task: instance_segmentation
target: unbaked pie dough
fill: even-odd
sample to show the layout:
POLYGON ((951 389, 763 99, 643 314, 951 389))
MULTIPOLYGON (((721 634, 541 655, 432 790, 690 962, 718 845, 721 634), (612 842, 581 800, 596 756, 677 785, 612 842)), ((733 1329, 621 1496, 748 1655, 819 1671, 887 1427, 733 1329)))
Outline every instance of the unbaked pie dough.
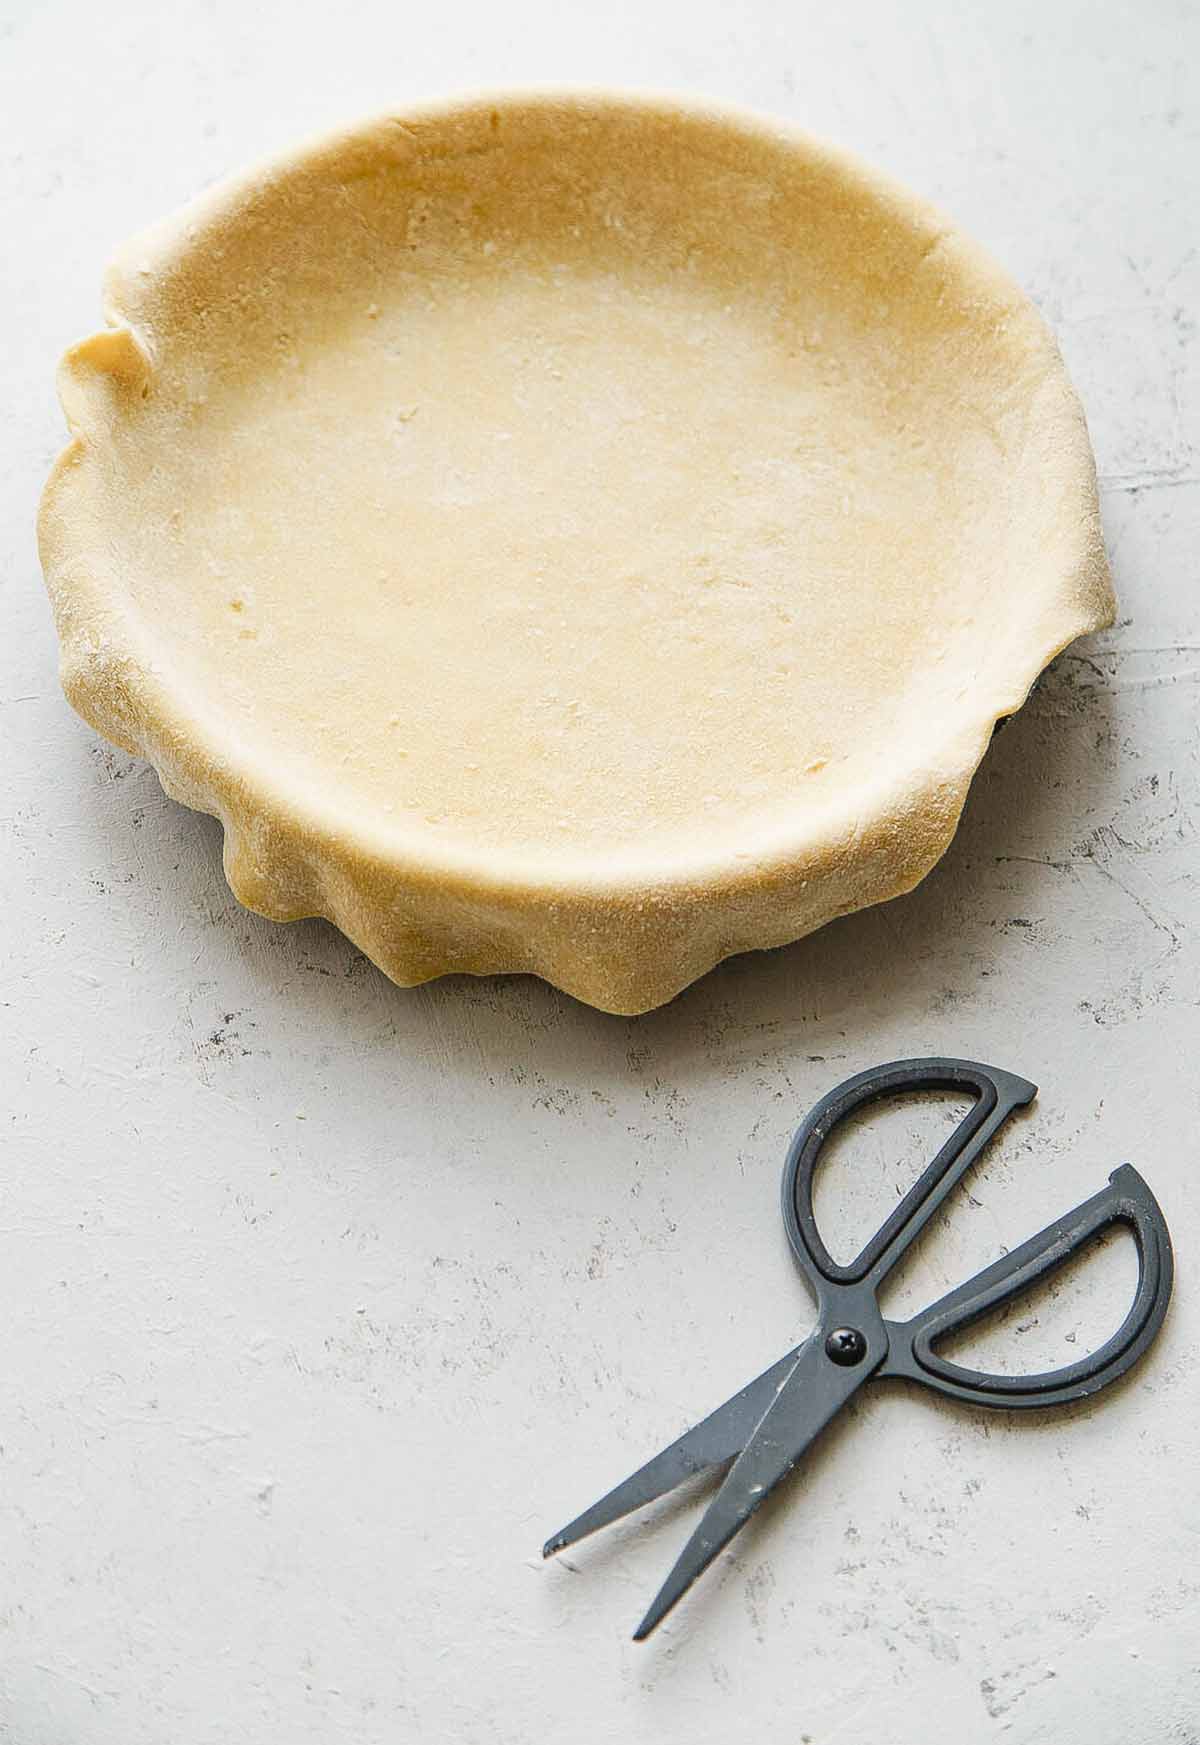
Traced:
POLYGON ((911 889, 945 850, 996 719, 1015 711, 1048 659, 1114 613, 1086 429, 1053 339, 1028 301, 979 249, 920 201, 833 149, 778 126, 698 106, 613 96, 516 96, 393 115, 303 149, 220 188, 125 248, 107 276, 108 327, 68 353, 60 382, 73 439, 47 486, 40 535, 70 701, 107 738, 152 760, 170 794, 223 820, 227 878, 241 902, 274 919, 327 915, 398 983, 449 973, 532 972, 607 1011, 650 1009, 731 953, 788 942, 838 915, 911 889))

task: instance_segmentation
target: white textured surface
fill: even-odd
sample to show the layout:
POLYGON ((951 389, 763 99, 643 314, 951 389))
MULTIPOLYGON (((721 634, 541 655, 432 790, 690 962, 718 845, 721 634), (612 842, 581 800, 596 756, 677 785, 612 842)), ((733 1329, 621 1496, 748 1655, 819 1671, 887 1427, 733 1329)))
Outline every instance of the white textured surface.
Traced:
MULTIPOLYGON (((744 1739, 915 1745, 935 1737, 1081 1745, 1200 1740, 1200 1376, 1198 1124, 1200 497, 1195 187, 1197 12, 1186 5, 1006 5, 562 4, 83 6, 0 7, 0 210, 4 211, 0 735, 4 755, 3 1158, 0 1193, 0 1738, 27 1745, 301 1745, 301 1741, 723 1745, 744 1739), (559 79, 693 89, 787 115, 864 153, 942 204, 1016 272, 1055 324, 1093 426, 1122 615, 1117 629, 1063 661, 989 755, 952 854, 917 893, 767 958, 734 962, 649 1019, 608 1020, 523 980, 395 991, 324 925, 275 928, 236 909, 222 886, 217 828, 166 802, 151 772, 98 744, 61 703, 31 529, 41 479, 63 437, 50 380, 58 351, 97 323, 99 269, 112 244, 231 167, 325 125, 447 88, 559 79), (775 1214, 781 1150, 807 1105, 841 1076, 884 1057, 937 1050, 989 1058, 1039 1079, 1044 1090, 910 1269, 905 1297, 933 1293, 1095 1189, 1123 1157, 1141 1165, 1166 1207, 1181 1260, 1176 1308, 1156 1351, 1129 1383, 1074 1415, 1005 1421, 895 1392, 868 1401, 649 1646, 627 1638, 686 1528, 672 1507, 543 1567, 541 1537, 782 1350, 809 1314, 775 1214)), ((1114 1243, 1052 1303, 1008 1323, 1009 1349, 1061 1357, 1111 1326, 1131 1272, 1114 1243)), ((868 1146, 841 1179, 869 1218, 888 1149, 868 1146)))

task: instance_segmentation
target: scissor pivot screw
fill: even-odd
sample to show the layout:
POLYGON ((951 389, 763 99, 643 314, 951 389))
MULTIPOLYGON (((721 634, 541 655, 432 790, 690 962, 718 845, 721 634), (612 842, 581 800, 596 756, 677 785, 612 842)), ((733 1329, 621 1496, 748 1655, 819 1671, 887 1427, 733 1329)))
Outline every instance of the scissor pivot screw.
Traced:
POLYGON ((829 1334, 825 1342, 825 1351, 830 1360, 840 1366, 848 1367, 856 1365, 862 1361, 867 1353, 867 1342, 862 1332, 855 1328, 843 1327, 834 1330, 829 1334))

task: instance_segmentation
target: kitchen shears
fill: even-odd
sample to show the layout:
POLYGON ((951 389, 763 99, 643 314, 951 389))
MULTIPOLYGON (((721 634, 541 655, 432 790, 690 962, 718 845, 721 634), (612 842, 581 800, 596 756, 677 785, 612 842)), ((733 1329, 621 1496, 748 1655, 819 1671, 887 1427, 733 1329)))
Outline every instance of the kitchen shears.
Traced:
POLYGON ((802 1123, 789 1150, 782 1183, 782 1215, 795 1260, 817 1303, 817 1324, 808 1338, 545 1543, 547 1557, 714 1467, 728 1466, 723 1482, 637 1629, 635 1641, 648 1636, 859 1390, 874 1379, 901 1378, 963 1402, 991 1408, 1032 1409, 1076 1402, 1113 1383, 1144 1355, 1165 1318, 1174 1277, 1171 1242, 1162 1212, 1144 1179, 1127 1163, 1117 1168, 1101 1191, 907 1321, 889 1321, 879 1311, 879 1288, 1004 1123, 1035 1097, 1037 1086, 1011 1073, 967 1060, 932 1058, 890 1063, 852 1077, 824 1097, 802 1123), (1104 1229, 1120 1223, 1132 1230, 1139 1273, 1133 1303, 1117 1331, 1093 1352, 1063 1367, 1028 1375, 989 1373, 959 1365, 938 1354, 937 1346, 1057 1270, 1104 1229), (849 1264, 835 1263, 818 1231, 813 1210, 813 1184, 820 1156, 836 1126, 875 1100, 921 1091, 968 1092, 974 1103, 937 1155, 878 1230, 849 1264))

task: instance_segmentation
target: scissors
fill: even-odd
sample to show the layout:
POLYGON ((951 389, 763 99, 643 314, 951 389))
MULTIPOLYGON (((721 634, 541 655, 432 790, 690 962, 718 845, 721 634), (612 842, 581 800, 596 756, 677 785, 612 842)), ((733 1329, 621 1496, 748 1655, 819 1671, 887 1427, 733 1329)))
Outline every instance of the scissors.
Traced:
POLYGON ((545 1543, 546 1558, 668 1492, 707 1469, 727 1467, 723 1482, 633 1636, 644 1641, 796 1464, 821 1432, 869 1380, 903 1377, 958 1401, 994 1408, 1033 1409, 1079 1401, 1118 1379, 1141 1358, 1162 1326, 1174 1281, 1172 1247, 1162 1212, 1144 1179, 1127 1163, 1113 1171, 1104 1189, 906 1322, 885 1321, 877 1302, 881 1285, 1004 1123, 1037 1095, 1037 1086, 1011 1073, 967 1060, 932 1058, 886 1064, 848 1079, 816 1104, 795 1135, 784 1167, 782 1213, 793 1255, 817 1302, 817 1323, 812 1335, 545 1543), (935 1347, 1059 1269, 1102 1230, 1118 1223, 1131 1228, 1137 1252, 1138 1278, 1133 1303, 1117 1332, 1089 1356, 1051 1371, 1021 1376, 978 1371, 941 1358, 935 1347), (863 1106, 897 1094, 935 1090, 971 1093, 975 1101, 956 1129, 901 1202, 849 1264, 836 1264, 817 1230, 813 1208, 813 1176, 833 1129, 863 1106))

